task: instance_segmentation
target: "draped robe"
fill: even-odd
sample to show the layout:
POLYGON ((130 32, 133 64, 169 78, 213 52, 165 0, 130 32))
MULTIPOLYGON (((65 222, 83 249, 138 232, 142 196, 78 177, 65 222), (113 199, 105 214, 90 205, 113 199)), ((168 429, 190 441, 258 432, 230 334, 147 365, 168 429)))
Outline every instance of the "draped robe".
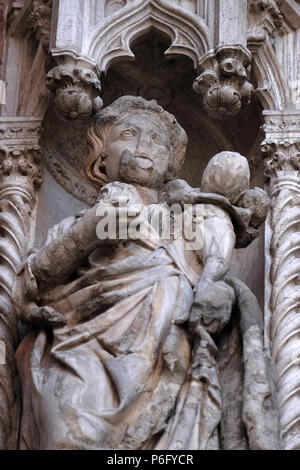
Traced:
MULTIPOLYGON (((150 237, 118 242, 115 246, 100 248, 91 254, 88 260, 64 284, 38 292, 39 304, 50 306, 65 316, 67 322, 65 326, 52 328, 33 328, 18 347, 17 356, 22 385, 23 407, 20 449, 218 449, 220 445, 218 432, 222 411, 221 394, 216 361, 217 349, 212 338, 202 328, 202 337, 198 345, 196 367, 193 348, 185 328, 176 323, 177 319, 188 315, 193 301, 193 290, 199 279, 203 266, 200 252, 187 250, 184 239, 163 240, 154 227, 148 226, 150 237)), ((22 308, 26 309, 26 284, 36 282, 30 268, 33 255, 27 261, 17 276, 15 284, 16 300, 22 308)), ((49 231, 46 244, 58 237, 76 223, 76 217, 71 217, 49 231)), ((220 218, 229 230, 234 231, 228 215, 219 207, 206 207, 208 216, 220 218)), ((121 191, 132 203, 141 202, 136 189, 129 185, 121 185, 121 191)), ((114 183, 107 188, 106 202, 120 190, 120 183, 114 183)), ((147 212, 159 207, 147 206, 147 212)))

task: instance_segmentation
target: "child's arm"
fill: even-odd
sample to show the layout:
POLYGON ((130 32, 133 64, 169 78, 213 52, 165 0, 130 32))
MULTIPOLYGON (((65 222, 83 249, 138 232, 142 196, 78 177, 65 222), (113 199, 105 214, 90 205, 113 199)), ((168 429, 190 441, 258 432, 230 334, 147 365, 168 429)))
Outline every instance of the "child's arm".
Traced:
POLYGON ((210 333, 215 333, 229 320, 234 296, 232 289, 222 281, 229 269, 232 255, 236 240, 234 230, 229 216, 221 209, 215 206, 205 206, 204 231, 204 242, 202 253, 203 270, 199 281, 195 289, 195 294, 189 324, 190 331, 194 331, 200 322, 204 323, 210 333))

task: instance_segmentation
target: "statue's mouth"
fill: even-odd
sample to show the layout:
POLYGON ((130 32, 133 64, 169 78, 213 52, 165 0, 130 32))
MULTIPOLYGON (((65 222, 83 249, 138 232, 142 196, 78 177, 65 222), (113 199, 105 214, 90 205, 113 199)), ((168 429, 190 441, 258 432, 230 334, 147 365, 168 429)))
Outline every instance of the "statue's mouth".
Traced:
POLYGON ((148 169, 152 167, 153 165, 153 160, 149 157, 141 155, 143 156, 136 155, 134 158, 137 162, 140 168, 144 169, 148 169))

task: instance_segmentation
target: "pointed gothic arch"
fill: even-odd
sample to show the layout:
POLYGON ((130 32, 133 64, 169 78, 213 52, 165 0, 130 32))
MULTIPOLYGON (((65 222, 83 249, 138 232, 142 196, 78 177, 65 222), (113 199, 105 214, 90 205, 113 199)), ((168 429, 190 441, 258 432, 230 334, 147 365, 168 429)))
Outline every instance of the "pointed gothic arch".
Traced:
POLYGON ((98 23, 92 32, 87 43, 84 51, 86 55, 93 58, 101 72, 106 72, 113 60, 123 57, 129 58, 134 56, 131 50, 132 41, 152 29, 156 29, 168 35, 171 41, 171 45, 165 53, 166 55, 179 54, 189 57, 193 61, 195 69, 200 59, 212 46, 209 29, 204 20, 168 0, 140 0, 129 3, 106 18, 105 22, 98 23))
POLYGON ((257 87, 256 94, 264 109, 268 110, 277 109, 284 109, 290 106, 291 100, 290 88, 282 72, 280 64, 279 64, 269 39, 268 37, 260 47, 250 48, 253 56, 253 69, 254 75, 257 81, 257 87))

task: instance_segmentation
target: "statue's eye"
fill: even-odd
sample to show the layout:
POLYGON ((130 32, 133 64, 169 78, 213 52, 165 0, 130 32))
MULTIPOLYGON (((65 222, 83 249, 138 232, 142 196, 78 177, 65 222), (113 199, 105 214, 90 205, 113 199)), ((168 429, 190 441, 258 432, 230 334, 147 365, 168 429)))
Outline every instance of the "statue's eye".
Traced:
POLYGON ((131 137, 135 136, 136 132, 132 129, 125 129, 122 133, 121 135, 124 137, 131 137))
POLYGON ((154 133, 152 136, 152 140, 157 143, 161 143, 161 141, 160 137, 158 133, 154 133))

